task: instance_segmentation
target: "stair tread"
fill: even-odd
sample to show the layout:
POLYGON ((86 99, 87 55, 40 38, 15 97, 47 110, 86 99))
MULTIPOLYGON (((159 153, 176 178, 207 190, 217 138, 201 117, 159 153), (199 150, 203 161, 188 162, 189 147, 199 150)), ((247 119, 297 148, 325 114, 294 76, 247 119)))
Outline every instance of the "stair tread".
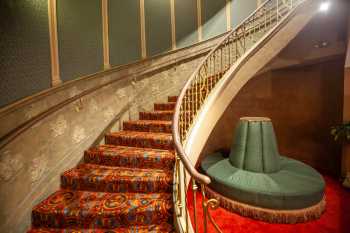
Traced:
POLYGON ((143 138, 148 139, 157 138, 161 138, 165 140, 172 140, 172 134, 168 133, 152 132, 144 132, 134 131, 130 131, 122 130, 124 131, 113 132, 106 135, 120 137, 128 137, 143 138))
POLYGON ((115 193, 99 192, 75 191, 62 189, 55 192, 42 202, 34 207, 32 214, 33 226, 38 227, 61 228, 68 227, 87 228, 91 227, 96 228, 112 229, 121 225, 126 226, 138 225, 159 224, 165 221, 168 221, 171 216, 172 206, 171 193, 154 193, 150 194, 136 193, 115 193), (133 213, 133 219, 129 218, 130 213, 133 213))
POLYGON ((133 232, 144 233, 150 232, 159 233, 163 233, 171 232, 173 231, 173 227, 169 224, 165 222, 162 223, 157 225, 156 224, 152 225, 144 226, 141 225, 139 226, 121 227, 112 229, 108 229, 108 231, 105 230, 107 229, 99 229, 93 228, 95 229, 91 229, 84 228, 86 229, 70 228, 63 229, 55 228, 34 228, 30 229, 27 233, 84 233, 117 233, 129 233, 133 232))
POLYGON ((173 173, 171 171, 156 169, 146 169, 136 168, 118 167, 83 163, 74 168, 70 169, 63 173, 64 175, 71 176, 77 176, 81 175, 90 176, 116 176, 116 178, 129 177, 133 178, 137 177, 141 177, 149 179, 156 179, 162 177, 167 177, 173 173))
POLYGON ((174 110, 176 103, 177 102, 168 102, 166 103, 155 103, 154 106, 154 110, 174 110))
POLYGON ((173 117, 174 113, 174 111, 172 110, 156 110, 154 111, 144 111, 139 113, 139 118, 142 120, 164 120, 171 121, 173 117))
POLYGON ((174 146, 173 141, 172 134, 168 133, 151 132, 133 131, 120 131, 117 132, 106 134, 105 140, 106 144, 121 145, 126 146, 130 146, 146 148, 154 148, 163 149, 174 150, 174 146))
POLYGON ((133 121, 129 121, 123 122, 123 129, 128 131, 132 131, 151 132, 156 132, 171 133, 171 127, 172 123, 171 121, 159 120, 135 120, 133 121))
POLYGON ((172 121, 162 120, 128 120, 130 121, 125 121, 125 122, 137 124, 158 124, 171 125, 172 123, 172 121))
POLYGON ((168 96, 168 102, 176 102, 178 97, 179 96, 168 96))
POLYGON ((105 166, 92 164, 80 164, 78 166, 63 173, 61 179, 61 186, 63 189, 86 190, 108 192, 140 192, 145 193, 170 192, 172 187, 172 172, 170 171, 154 169, 141 169, 118 167, 105 166))
POLYGON ((163 156, 169 157, 173 157, 174 153, 168 150, 159 149, 151 148, 142 148, 123 146, 105 144, 94 148, 87 150, 92 152, 95 151, 101 151, 108 152, 110 156, 121 155, 130 153, 135 154, 139 153, 143 156, 146 151, 148 153, 147 157, 155 156, 159 158, 159 153, 163 156))
POLYGON ((165 113, 173 114, 174 112, 174 110, 155 110, 151 111, 141 111, 141 113, 147 113, 162 114, 167 114, 165 113))
POLYGON ((85 162, 91 163, 102 164, 113 166, 133 167, 142 168, 150 168, 167 169, 172 170, 173 166, 174 166, 175 156, 174 152, 167 150, 156 149, 150 148, 143 148, 122 146, 108 145, 102 145, 95 148, 90 149, 85 152, 84 158, 85 162))

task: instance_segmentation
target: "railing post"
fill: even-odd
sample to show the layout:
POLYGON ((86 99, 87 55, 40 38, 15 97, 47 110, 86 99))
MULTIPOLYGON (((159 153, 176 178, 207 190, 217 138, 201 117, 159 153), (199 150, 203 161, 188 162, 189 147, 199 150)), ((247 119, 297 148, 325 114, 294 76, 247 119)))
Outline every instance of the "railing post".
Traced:
POLYGON ((195 233, 198 233, 197 216, 197 201, 196 199, 198 187, 196 184, 195 180, 193 178, 192 180, 192 186, 193 196, 193 200, 194 216, 194 221, 195 229, 195 233))

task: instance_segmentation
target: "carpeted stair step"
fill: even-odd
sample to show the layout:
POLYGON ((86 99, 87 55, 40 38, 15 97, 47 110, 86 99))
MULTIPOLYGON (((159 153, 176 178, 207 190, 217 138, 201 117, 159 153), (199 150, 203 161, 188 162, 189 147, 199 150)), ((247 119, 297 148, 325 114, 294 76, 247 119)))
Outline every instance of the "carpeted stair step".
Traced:
POLYGON ((157 111, 168 111, 166 110, 170 111, 175 109, 176 102, 170 102, 166 103, 155 103, 154 106, 154 110, 157 111))
POLYGON ((172 188, 172 178, 173 176, 171 171, 150 169, 143 169, 129 168, 105 166, 93 164, 81 164, 74 168, 63 173, 61 177, 61 189, 82 190, 102 192, 131 193, 137 192, 146 193, 154 193, 171 192, 172 188))
POLYGON ((149 148, 169 150, 173 150, 174 148, 172 136, 173 135, 166 133, 141 132, 134 131, 121 131, 117 132, 106 134, 105 140, 106 144, 109 144, 121 146, 127 146, 136 147, 149 148))
POLYGON ((168 233, 173 232, 173 227, 169 224, 164 222, 164 223, 158 225, 138 226, 123 227, 112 229, 107 229, 109 230, 103 229, 69 229, 47 228, 34 228, 28 231, 27 233, 137 233, 147 233, 151 232, 156 233, 168 233))
POLYGON ((153 111, 151 112, 140 112, 139 115, 139 119, 142 120, 155 120, 168 121, 172 121, 173 116, 174 112, 175 111, 153 111))
POLYGON ((176 102, 178 97, 179 96, 169 96, 168 98, 168 102, 176 102))
POLYGON ((123 129, 129 131, 133 131, 152 132, 156 132, 171 133, 171 129, 172 123, 171 121, 143 120, 137 120, 135 121, 129 121, 123 122, 123 129))
POLYGON ((34 228, 38 227, 49 228, 81 228, 114 229, 121 226, 126 227, 139 225, 144 226, 158 224, 165 222, 171 221, 172 213, 172 202, 171 193, 152 194, 128 193, 112 193, 77 191, 63 190, 59 190, 35 207, 32 212, 32 223, 34 228))
POLYGON ((89 163, 112 166, 120 166, 134 168, 162 169, 167 170, 172 170, 174 166, 175 158, 174 153, 167 150, 163 150, 147 148, 141 148, 120 146, 108 145, 102 145, 98 147, 90 149, 84 153, 84 162, 89 163))

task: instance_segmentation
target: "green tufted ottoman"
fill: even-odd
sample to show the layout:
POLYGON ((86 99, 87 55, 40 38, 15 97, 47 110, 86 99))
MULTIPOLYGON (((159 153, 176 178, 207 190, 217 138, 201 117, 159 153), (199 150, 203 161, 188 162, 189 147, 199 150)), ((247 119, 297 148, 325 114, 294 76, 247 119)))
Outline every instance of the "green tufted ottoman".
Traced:
POLYGON ((293 223, 309 221, 320 217, 325 208, 324 193, 325 183, 321 175, 315 170, 309 166, 301 162, 285 157, 279 155, 275 136, 271 120, 267 118, 246 117, 240 119, 239 123, 229 157, 225 158, 222 154, 218 153, 207 156, 201 163, 201 167, 207 175, 211 177, 212 181, 207 191, 210 196, 218 199, 223 207, 235 212, 257 219, 275 223, 293 223))

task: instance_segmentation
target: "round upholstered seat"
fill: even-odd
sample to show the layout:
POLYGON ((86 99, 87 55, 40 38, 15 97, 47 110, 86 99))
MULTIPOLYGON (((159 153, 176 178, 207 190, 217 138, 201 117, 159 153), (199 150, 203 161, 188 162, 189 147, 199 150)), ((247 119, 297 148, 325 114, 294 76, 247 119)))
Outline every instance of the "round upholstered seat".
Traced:
MULTIPOLYGON (((280 211, 287 212, 297 210, 306 209, 319 203, 323 203, 325 183, 321 175, 313 168, 301 162, 280 155, 278 151, 277 144, 271 120, 267 118, 241 118, 240 122, 237 128, 233 144, 229 156, 225 158, 222 154, 217 153, 206 156, 201 163, 202 170, 210 177, 212 181, 209 187, 217 193, 236 202, 240 202, 254 207, 272 209, 274 214, 280 211)), ((322 208, 318 208, 317 217, 323 210, 322 208)), ((305 214, 301 211, 301 215, 305 214)))
POLYGON ((325 182, 319 173, 312 168, 305 164, 295 160, 280 156, 280 170, 273 173, 258 173, 240 169, 232 166, 228 158, 224 158, 220 153, 216 153, 205 158, 201 164, 202 169, 211 177, 212 181, 210 187, 217 192, 227 197, 241 202, 260 207, 280 210, 301 209, 317 204, 322 200, 324 193, 325 182))

